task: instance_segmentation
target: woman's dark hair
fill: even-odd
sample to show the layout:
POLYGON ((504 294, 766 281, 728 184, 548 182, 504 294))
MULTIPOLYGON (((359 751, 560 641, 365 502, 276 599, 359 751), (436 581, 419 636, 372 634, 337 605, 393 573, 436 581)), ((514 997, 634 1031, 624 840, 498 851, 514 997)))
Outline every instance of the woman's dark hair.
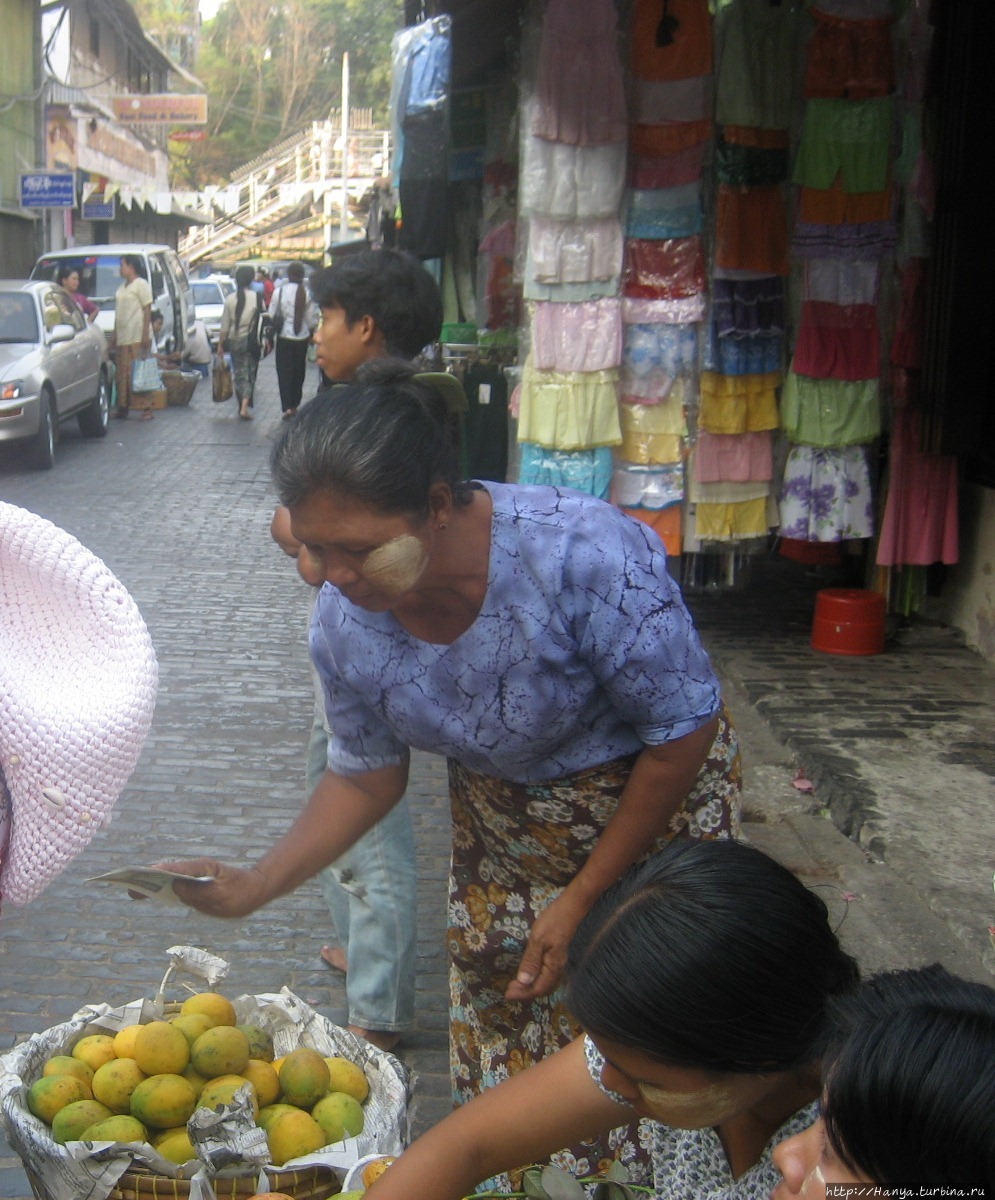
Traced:
POLYGON ((122 263, 126 263, 131 266, 139 277, 145 278, 145 265, 142 256, 133 254, 122 254, 120 260, 122 263))
POLYGON ((56 281, 59 285, 63 285, 66 280, 71 274, 75 273, 79 274, 80 270, 77 266, 70 264, 62 264, 57 268, 56 277, 56 281))
POLYGON ((236 268, 235 279, 237 294, 234 316, 234 326, 232 331, 233 335, 238 329, 245 303, 246 296, 251 288, 255 278, 255 274, 251 266, 244 265, 236 268))
POLYGON ((568 954, 568 1007, 587 1030, 639 1050, 666 1064, 723 1073, 753 1074, 787 1070, 817 1059, 823 1049, 828 998, 856 986, 857 965, 842 949, 829 923, 827 905, 785 868, 756 849, 734 841, 674 842, 622 878, 599 898, 574 935, 568 954))
POLYGON ((298 285, 295 296, 293 329, 295 333, 299 333, 303 326, 305 318, 307 299, 306 289, 304 285, 305 271, 303 263, 296 261, 289 263, 287 269, 287 280, 298 285))
POLYGON ((457 503, 467 503, 472 489, 460 481, 460 458, 447 402, 434 388, 417 380, 408 364, 396 359, 376 359, 364 365, 353 383, 323 389, 299 410, 276 443, 271 456, 273 478, 282 504, 292 507, 314 492, 334 490, 383 513, 407 513, 424 520, 429 511, 429 489, 438 481, 450 486, 457 503))
POLYGON ((980 1194, 995 1195, 995 989, 957 978, 937 964, 920 969, 893 972, 869 978, 853 996, 834 1006, 835 1031, 826 1056, 824 1115, 828 1140, 838 1157, 852 1169, 880 1185, 969 1186, 987 1189, 980 1194))

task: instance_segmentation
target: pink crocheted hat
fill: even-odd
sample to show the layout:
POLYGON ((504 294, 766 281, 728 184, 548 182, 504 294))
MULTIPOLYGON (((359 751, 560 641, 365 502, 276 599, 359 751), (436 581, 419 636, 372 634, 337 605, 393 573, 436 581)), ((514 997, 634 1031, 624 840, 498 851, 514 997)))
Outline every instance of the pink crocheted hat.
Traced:
POLYGON ((157 684, 157 665, 149 633, 132 597, 104 564, 64 530, 25 510, 0 501, 0 897, 20 905, 34 899, 87 844, 104 823, 135 766, 151 723, 157 684))

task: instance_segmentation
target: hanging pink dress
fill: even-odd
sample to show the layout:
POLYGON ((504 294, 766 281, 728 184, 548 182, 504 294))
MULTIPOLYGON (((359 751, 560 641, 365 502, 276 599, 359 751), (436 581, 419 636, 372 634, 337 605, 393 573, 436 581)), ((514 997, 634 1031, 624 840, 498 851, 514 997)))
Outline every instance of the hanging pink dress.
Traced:
POLYGON ((919 449, 920 423, 919 414, 913 410, 897 409, 894 414, 890 453, 890 480, 877 555, 877 564, 883 566, 946 564, 957 563, 959 554, 958 525, 957 464, 955 457, 926 453, 919 449))
POLYGON ((543 23, 536 87, 536 103, 532 131, 539 138, 571 145, 596 145, 627 140, 628 124, 621 67, 618 51, 617 11, 612 0, 549 0, 543 23))

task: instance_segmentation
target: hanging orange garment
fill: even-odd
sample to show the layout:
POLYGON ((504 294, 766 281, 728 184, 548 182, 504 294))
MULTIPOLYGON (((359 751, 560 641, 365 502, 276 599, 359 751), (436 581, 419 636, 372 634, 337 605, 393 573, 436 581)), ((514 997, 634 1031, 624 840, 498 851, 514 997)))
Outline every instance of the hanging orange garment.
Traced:
POLYGON ((662 541, 669 556, 679 556, 682 552, 683 505, 674 505, 661 510, 656 510, 641 508, 622 508, 623 512, 630 517, 642 521, 655 531, 662 541))
POLYGON ((893 197, 890 179, 887 187, 881 192, 848 193, 844 191, 841 181, 838 176, 830 189, 816 189, 803 186, 799 189, 798 219, 807 223, 829 225, 856 224, 890 221, 893 215, 893 197))
POLYGON ((890 18, 852 19, 835 16, 810 6, 809 11, 814 23, 807 50, 806 72, 803 93, 806 98, 863 99, 890 95, 894 84, 894 72, 890 18))
POLYGON ((789 268, 788 254, 789 244, 787 212, 780 184, 755 187, 737 187, 722 183, 719 187, 716 211, 716 235, 715 264, 720 267, 753 271, 763 275, 786 276, 789 268))
POLYGON ((632 75, 638 79, 654 81, 675 80, 710 75, 713 69, 712 27, 707 0, 635 0, 631 25, 630 62, 632 75))
POLYGON ((789 147, 789 131, 785 129, 765 129, 756 127, 729 125, 723 125, 722 134, 725 141, 748 147, 760 149, 785 149, 789 147))
POLYGON ((712 123, 709 118, 695 121, 673 122, 657 125, 646 125, 634 124, 630 126, 629 143, 632 156, 662 157, 676 154, 707 142, 712 137, 712 123))

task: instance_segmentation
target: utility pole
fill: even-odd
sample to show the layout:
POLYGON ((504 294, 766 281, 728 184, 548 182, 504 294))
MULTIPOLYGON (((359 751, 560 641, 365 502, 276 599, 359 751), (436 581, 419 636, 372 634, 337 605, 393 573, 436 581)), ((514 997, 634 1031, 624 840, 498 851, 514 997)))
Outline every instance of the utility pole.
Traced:
POLYGON ((349 55, 346 51, 343 55, 342 72, 341 136, 342 140, 341 175, 342 188, 339 233, 339 241, 345 241, 348 237, 348 209, 349 153, 349 55))

